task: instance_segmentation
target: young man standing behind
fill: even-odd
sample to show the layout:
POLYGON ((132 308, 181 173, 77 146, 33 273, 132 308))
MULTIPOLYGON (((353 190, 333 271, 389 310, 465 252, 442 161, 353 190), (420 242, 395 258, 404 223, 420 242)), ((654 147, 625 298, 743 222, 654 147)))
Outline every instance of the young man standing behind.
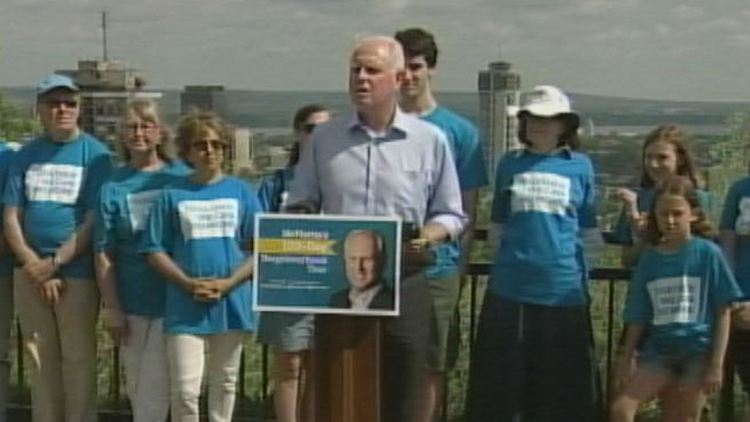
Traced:
POLYGON ((433 309, 428 361, 429 373, 426 379, 426 394, 421 420, 425 422, 438 420, 441 413, 440 405, 443 393, 446 373, 455 362, 447 354, 449 329, 457 306, 460 290, 460 278, 464 271, 473 238, 474 220, 479 188, 489 185, 483 155, 483 150, 478 138, 477 129, 468 120, 437 104, 434 96, 432 83, 436 70, 438 51, 434 36, 422 28, 410 28, 396 32, 395 37, 402 46, 405 54, 406 73, 401 89, 400 106, 405 112, 414 114, 438 127, 445 133, 452 151, 462 193, 463 207, 469 221, 460 240, 437 246, 434 250, 436 259, 435 264, 427 270, 428 284, 433 303, 433 309))

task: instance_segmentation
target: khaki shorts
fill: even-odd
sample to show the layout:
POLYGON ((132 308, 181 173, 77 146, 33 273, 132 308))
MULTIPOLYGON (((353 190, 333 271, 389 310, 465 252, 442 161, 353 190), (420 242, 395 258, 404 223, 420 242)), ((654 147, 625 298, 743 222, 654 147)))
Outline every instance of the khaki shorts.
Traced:
POLYGON ((458 324, 454 324, 460 291, 460 278, 458 274, 445 277, 427 279, 432 304, 430 332, 427 361, 429 369, 438 372, 444 372, 451 369, 455 365, 456 359, 456 353, 448 353, 449 347, 457 345, 449 345, 449 339, 458 341, 458 336, 450 335, 458 332, 458 324))

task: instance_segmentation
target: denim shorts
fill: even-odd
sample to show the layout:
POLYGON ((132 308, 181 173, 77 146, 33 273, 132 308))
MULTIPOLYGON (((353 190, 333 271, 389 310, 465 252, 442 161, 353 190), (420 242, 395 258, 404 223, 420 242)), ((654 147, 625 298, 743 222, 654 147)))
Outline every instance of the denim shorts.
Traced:
POLYGON ((696 355, 672 354, 661 355, 651 354, 638 356, 638 367, 653 373, 670 377, 681 384, 694 385, 701 384, 705 377, 708 365, 708 356, 700 354, 696 355))

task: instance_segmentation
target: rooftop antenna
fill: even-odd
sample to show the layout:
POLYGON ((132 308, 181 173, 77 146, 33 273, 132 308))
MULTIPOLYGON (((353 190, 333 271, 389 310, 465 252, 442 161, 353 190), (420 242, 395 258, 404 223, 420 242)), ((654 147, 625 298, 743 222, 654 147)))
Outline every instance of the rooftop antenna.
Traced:
POLYGON ((106 11, 102 11, 101 15, 102 37, 103 59, 104 61, 108 61, 107 40, 107 30, 106 23, 107 25, 106 16, 106 11))

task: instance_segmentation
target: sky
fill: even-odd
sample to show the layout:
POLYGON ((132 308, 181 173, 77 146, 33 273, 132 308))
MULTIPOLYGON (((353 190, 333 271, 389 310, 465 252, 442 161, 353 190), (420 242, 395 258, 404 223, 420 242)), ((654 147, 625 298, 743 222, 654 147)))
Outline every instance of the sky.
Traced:
POLYGON ((101 57, 100 12, 108 11, 109 56, 143 70, 151 88, 179 88, 187 84, 221 84, 230 89, 345 91, 348 53, 355 40, 363 35, 390 34, 405 27, 422 26, 435 34, 440 50, 436 87, 442 91, 476 91, 477 72, 500 58, 511 63, 527 89, 537 84, 553 84, 575 93, 675 100, 750 100, 750 2, 745 0, 251 0, 0 0, 0 86, 31 86, 54 69, 74 68, 78 59, 101 57))

